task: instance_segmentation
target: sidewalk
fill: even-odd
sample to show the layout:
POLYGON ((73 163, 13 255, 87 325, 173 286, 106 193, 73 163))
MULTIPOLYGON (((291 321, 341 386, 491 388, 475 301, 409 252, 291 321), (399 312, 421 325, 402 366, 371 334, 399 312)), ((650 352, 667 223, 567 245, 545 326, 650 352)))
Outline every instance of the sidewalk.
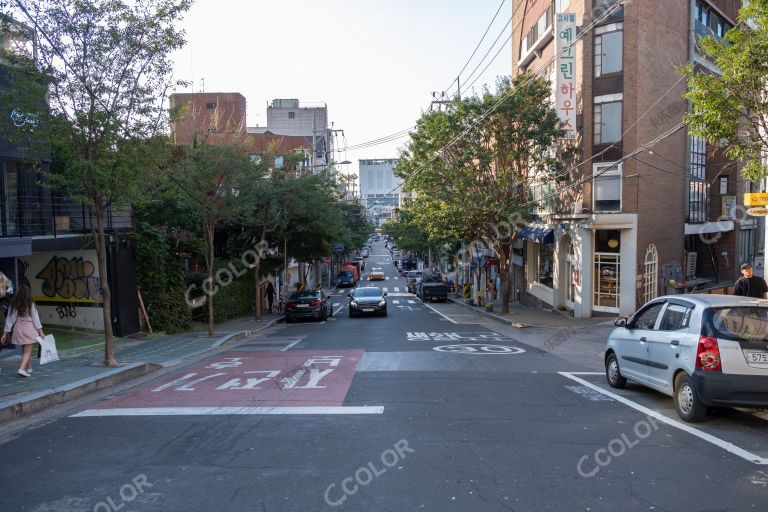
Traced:
POLYGON ((205 330, 165 336, 157 335, 135 340, 125 339, 116 339, 114 353, 121 366, 106 368, 103 364, 104 355, 103 342, 97 346, 63 350, 59 354, 61 360, 41 366, 33 356, 33 373, 31 378, 23 378, 16 375, 20 356, 18 351, 0 351, 0 423, 47 408, 52 405, 76 398, 89 392, 115 385, 151 372, 160 368, 174 365, 187 358, 209 351, 229 341, 248 336, 254 332, 265 329, 283 320, 282 314, 264 314, 261 322, 257 322, 251 317, 243 317, 216 324, 214 337, 208 337, 205 330))
POLYGON ((569 329, 573 330, 588 329, 603 325, 613 325, 615 318, 611 317, 573 318, 563 313, 552 310, 532 308, 516 304, 510 304, 508 313, 501 313, 501 304, 498 300, 494 304, 494 312, 487 312, 484 307, 478 307, 468 304, 465 299, 453 297, 449 294, 448 300, 453 303, 469 309, 477 313, 494 319, 502 323, 518 327, 532 327, 558 329, 569 329))

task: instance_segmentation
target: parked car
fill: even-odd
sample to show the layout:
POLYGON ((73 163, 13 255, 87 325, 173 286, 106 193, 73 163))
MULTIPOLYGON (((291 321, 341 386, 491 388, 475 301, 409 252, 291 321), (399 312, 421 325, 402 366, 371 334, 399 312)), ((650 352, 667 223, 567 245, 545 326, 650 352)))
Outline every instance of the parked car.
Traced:
POLYGON ((702 420, 711 406, 724 406, 768 409, 768 301, 743 297, 709 294, 687 294, 660 297, 646 304, 628 319, 624 317, 615 320, 616 327, 608 339, 605 354, 606 379, 611 387, 622 388, 630 380, 672 396, 674 409, 683 420, 691 422, 702 420))
POLYGON ((365 313, 378 314, 382 316, 387 316, 387 303, 385 298, 388 294, 377 287, 359 287, 349 294, 349 314, 350 318, 365 313))
POLYGON ((410 270, 405 272, 406 284, 409 292, 415 293, 415 287, 412 291, 412 287, 416 279, 422 276, 423 272, 419 270, 410 270))
POLYGON ((377 280, 385 280, 385 274, 383 269, 378 267, 373 267, 369 274, 369 279, 370 281, 377 280))
POLYGON ((293 292, 289 297, 285 305, 285 316, 286 322, 292 322, 300 318, 314 318, 323 321, 333 315, 333 309, 330 297, 321 290, 306 290, 293 292))
POLYGON ((437 300, 443 302, 447 301, 448 288, 440 274, 434 273, 436 274, 424 274, 418 285, 417 294, 420 299, 425 302, 432 300, 437 300))

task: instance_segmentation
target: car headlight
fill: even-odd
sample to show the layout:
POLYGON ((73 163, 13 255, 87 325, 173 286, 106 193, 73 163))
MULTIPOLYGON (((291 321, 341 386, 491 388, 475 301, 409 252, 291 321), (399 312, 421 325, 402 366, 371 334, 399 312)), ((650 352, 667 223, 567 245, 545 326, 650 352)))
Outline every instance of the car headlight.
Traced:
POLYGON ((379 303, 379 306, 382 307, 386 306, 386 302, 385 300, 381 300, 379 303))
POLYGON ((354 307, 358 307, 358 303, 354 300, 350 302, 350 306, 354 307))

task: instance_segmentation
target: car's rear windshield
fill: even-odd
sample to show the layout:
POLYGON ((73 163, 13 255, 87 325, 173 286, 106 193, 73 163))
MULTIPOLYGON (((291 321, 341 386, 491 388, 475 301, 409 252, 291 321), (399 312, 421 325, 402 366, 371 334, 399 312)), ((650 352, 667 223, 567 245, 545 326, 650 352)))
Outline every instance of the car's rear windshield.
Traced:
POLYGON ((319 298, 321 292, 317 291, 296 291, 298 292, 293 292, 289 298, 289 300, 297 300, 311 298, 319 298))
POLYGON ((375 297, 381 295, 381 291, 377 288, 359 288, 353 293, 357 297, 375 297))
POLYGON ((374 268, 373 267, 372 272, 377 273, 383 273, 383 269, 381 268, 374 268))
POLYGON ((354 275, 353 271, 349 270, 344 270, 346 271, 340 271, 338 275, 340 276, 338 277, 351 277, 354 275))
POLYGON ((707 326, 715 337, 739 341, 760 341, 768 339, 768 308, 756 307, 726 307, 712 309, 707 322, 707 326))

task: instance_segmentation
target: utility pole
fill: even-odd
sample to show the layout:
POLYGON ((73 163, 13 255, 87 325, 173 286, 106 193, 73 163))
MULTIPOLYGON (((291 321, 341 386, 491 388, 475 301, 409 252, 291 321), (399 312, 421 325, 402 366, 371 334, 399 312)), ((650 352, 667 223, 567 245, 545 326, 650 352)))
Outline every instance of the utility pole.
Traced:
POLYGON ((433 99, 430 106, 430 111, 432 111, 434 105, 438 104, 438 110, 442 110, 443 105, 447 105, 450 101, 446 99, 445 91, 440 92, 439 97, 437 92, 433 90, 432 95, 433 99))

